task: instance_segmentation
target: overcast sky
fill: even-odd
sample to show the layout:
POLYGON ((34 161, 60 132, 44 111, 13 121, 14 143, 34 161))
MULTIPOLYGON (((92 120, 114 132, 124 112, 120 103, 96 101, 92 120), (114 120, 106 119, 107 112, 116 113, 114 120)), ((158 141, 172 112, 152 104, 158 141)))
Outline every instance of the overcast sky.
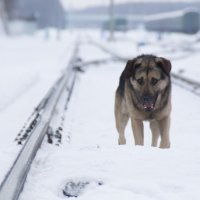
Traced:
MULTIPOLYGON (((108 5, 110 1, 111 0, 61 0, 65 6, 66 8, 75 9, 79 9, 88 7, 98 5, 108 5)), ((136 2, 134 1, 140 2, 157 1, 161 2, 165 2, 182 1, 182 2, 185 1, 190 2, 193 0, 114 0, 114 2, 118 3, 122 2, 120 3, 127 2, 136 2)))
MULTIPOLYGON (((85 8, 87 7, 99 5, 108 5, 109 1, 110 0, 62 0, 62 1, 65 6, 65 7, 69 7, 75 9, 85 8)), ((127 0, 118 0, 118 2, 120 1, 124 2, 127 0)))

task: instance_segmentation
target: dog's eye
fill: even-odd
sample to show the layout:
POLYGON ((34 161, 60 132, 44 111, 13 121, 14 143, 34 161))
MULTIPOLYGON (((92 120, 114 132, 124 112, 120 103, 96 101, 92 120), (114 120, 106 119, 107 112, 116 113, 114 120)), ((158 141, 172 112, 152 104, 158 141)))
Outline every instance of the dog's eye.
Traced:
POLYGON ((139 78, 138 80, 137 78, 137 82, 141 85, 145 84, 144 83, 144 79, 143 78, 139 78))
POLYGON ((158 83, 159 79, 153 78, 151 80, 151 84, 154 85, 156 85, 158 83))

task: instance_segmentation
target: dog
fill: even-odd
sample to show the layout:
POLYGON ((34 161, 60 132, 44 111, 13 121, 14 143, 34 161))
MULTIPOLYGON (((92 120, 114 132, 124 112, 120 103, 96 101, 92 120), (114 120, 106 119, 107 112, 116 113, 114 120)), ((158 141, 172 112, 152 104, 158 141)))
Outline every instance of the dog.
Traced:
POLYGON ((118 143, 120 145, 126 144, 125 133, 125 128, 130 117, 131 120, 131 124, 135 142, 135 145, 144 145, 144 140, 143 121, 149 121, 152 134, 152 141, 151 146, 156 147, 158 142, 159 136, 161 139, 160 144, 160 148, 170 148, 170 139, 169 134, 170 124, 171 102, 171 80, 170 75, 171 67, 171 63, 168 59, 151 55, 141 55, 131 60, 128 60, 126 65, 120 77, 119 84, 115 94, 115 113, 116 127, 119 134, 118 143))

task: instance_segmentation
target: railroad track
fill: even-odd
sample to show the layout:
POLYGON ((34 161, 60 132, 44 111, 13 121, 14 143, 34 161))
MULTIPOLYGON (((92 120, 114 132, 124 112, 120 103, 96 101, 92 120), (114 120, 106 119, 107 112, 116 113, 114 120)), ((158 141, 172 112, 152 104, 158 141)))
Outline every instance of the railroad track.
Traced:
MULTIPOLYGON (((172 78, 172 82, 178 86, 189 91, 198 96, 200 96, 200 82, 187 78, 175 73, 171 73, 172 78)), ((128 59, 133 59, 127 57, 127 58, 120 56, 106 47, 96 42, 89 37, 88 36, 88 41, 93 45, 98 46, 96 47, 100 48, 105 52, 111 55, 112 56, 112 60, 111 58, 110 61, 125 62, 127 62, 128 59)), ((105 63, 106 63, 106 61, 104 60, 97 60, 92 63, 100 64, 105 63)), ((107 60, 108 63, 109 60, 107 60)))
MULTIPOLYGON (((28 173, 32 162, 37 152, 43 141, 45 135, 48 134, 48 142, 52 144, 52 121, 55 117, 55 111, 59 109, 59 102, 63 101, 61 110, 66 110, 73 88, 76 78, 77 72, 82 70, 80 65, 84 66, 100 64, 110 62, 126 62, 129 58, 124 58, 100 44, 93 41, 89 39, 90 43, 96 46, 101 49, 105 52, 111 55, 111 59, 103 59, 86 62, 81 62, 78 56, 78 52, 79 44, 77 43, 72 56, 68 65, 62 76, 59 78, 42 100, 28 119, 24 126, 16 138, 16 142, 19 144, 24 144, 18 156, 0 186, 0 200, 17 200, 22 190, 28 173)), ((196 95, 200 96, 200 83, 187 79, 176 74, 172 73, 172 79, 174 83, 192 92, 196 95)), ((61 122, 58 126, 57 130, 53 130, 57 133, 58 142, 60 142, 61 138, 60 132, 62 129, 63 118, 61 118, 61 122)))
POLYGON ((174 73, 172 73, 172 79, 173 83, 187 90, 200 97, 200 82, 199 82, 186 78, 174 73))
MULTIPOLYGON (((64 110, 66 109, 71 95, 76 78, 77 72, 79 71, 79 67, 80 61, 77 65, 78 57, 78 52, 79 44, 77 41, 74 51, 70 60, 63 74, 56 82, 42 100, 31 115, 16 139, 19 145, 25 142, 21 150, 9 171, 0 186, 0 200, 17 200, 22 190, 28 173, 32 162, 38 150, 41 145, 45 135, 51 130, 51 122, 54 117, 57 110, 59 106, 61 100, 65 103, 61 104, 64 110)), ((59 126, 59 131, 61 128, 59 126)))

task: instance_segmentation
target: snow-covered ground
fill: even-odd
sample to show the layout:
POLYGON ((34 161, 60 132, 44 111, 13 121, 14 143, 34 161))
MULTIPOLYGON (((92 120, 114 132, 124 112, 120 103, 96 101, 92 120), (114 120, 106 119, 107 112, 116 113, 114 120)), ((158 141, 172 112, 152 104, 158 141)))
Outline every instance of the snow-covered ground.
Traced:
POLYGON ((0 71, 0 92, 1 96, 0 101, 0 161, 1 164, 0 169, 0 180, 2 180, 15 158, 21 146, 17 146, 14 140, 22 127, 34 109, 57 78, 61 75, 62 69, 64 69, 72 51, 76 35, 67 32, 63 33, 60 41, 56 40, 54 31, 51 30, 49 40, 45 39, 43 32, 40 32, 33 36, 25 36, 9 38, 5 36, 0 36, 0 58, 1 62, 0 71))
MULTIPOLYGON (((118 82, 119 76, 126 63, 112 63, 89 67, 84 74, 80 74, 75 86, 75 89, 66 114, 65 125, 62 145, 59 147, 50 145, 44 142, 34 161, 22 194, 19 200, 47 200, 51 199, 55 200, 67 199, 69 198, 63 195, 63 189, 65 194, 78 196, 78 199, 85 200, 112 199, 119 200, 123 199, 130 200, 134 199, 141 200, 186 200, 190 199, 195 200, 199 200, 200 194, 199 188, 200 182, 200 164, 199 160, 200 148, 199 142, 200 140, 200 127, 199 123, 200 103, 199 97, 174 85, 172 99, 173 105, 171 135, 172 148, 165 150, 151 147, 150 142, 151 138, 148 123, 145 124, 145 147, 135 147, 133 141, 133 137, 130 125, 126 129, 127 146, 117 146, 117 133, 115 128, 114 115, 114 95, 118 82)), ((132 49, 126 41, 128 37, 124 36, 124 45, 122 39, 111 43, 107 43, 98 37, 98 33, 96 33, 96 39, 101 43, 120 53, 133 51, 133 58, 138 51, 134 44, 132 49)), ((81 47, 80 51, 81 57, 87 61, 103 57, 109 57, 108 55, 85 41, 81 47)), ((196 71, 183 67, 191 65, 188 60, 180 59, 176 61, 176 66, 188 71, 195 76, 196 71)), ((154 42, 149 48, 155 49, 154 42)), ((165 47, 159 46, 164 51, 165 47)), ((200 73, 200 69, 196 68, 195 69, 200 73)), ((185 53, 180 50, 179 54, 185 53)), ((174 56, 173 51, 170 56, 174 56)), ((178 34, 175 38, 179 39, 178 34)), ((95 36, 93 31, 91 35, 95 36)), ((197 64, 200 60, 196 60, 197 64)))
MULTIPOLYGON (((200 127, 199 123, 200 103, 199 97, 174 85, 172 101, 173 105, 171 135, 172 148, 166 150, 150 147, 151 138, 148 123, 145 124, 145 147, 134 147, 132 131, 129 124, 126 131, 127 145, 118 147, 114 118, 114 95, 120 74, 126 63, 111 62, 103 65, 89 66, 84 73, 80 74, 75 85, 75 89, 66 114, 62 145, 59 147, 47 144, 45 139, 34 161, 29 174, 20 200, 59 200, 68 199, 63 194, 63 190, 72 194, 79 195, 77 199, 91 200, 104 199, 110 199, 165 200, 184 200, 188 199, 199 200, 200 194, 199 188, 200 182, 200 163, 199 159, 200 151, 200 127), (71 183, 75 183, 77 191, 70 189, 71 183)), ((110 58, 109 54, 90 44, 87 39, 88 35, 96 41, 119 54, 125 57, 133 57, 141 53, 152 53, 172 59, 173 72, 180 73, 184 76, 192 78, 199 81, 200 71, 199 65, 200 59, 198 35, 194 36, 188 36, 180 34, 169 34, 163 35, 163 39, 158 42, 156 33, 146 33, 142 31, 132 31, 122 34, 116 34, 116 41, 107 42, 104 35, 97 31, 82 31, 68 32, 63 33, 61 40, 57 41, 54 36, 46 41, 42 32, 32 37, 25 36, 18 38, 9 39, 4 36, 0 36, 0 57, 1 61, 0 72, 0 92, 1 96, 0 103, 0 180, 2 180, 20 148, 14 143, 14 139, 28 117, 55 80, 59 77, 69 58, 74 46, 74 42, 77 35, 82 42, 80 53, 82 59, 86 61, 110 58)))

